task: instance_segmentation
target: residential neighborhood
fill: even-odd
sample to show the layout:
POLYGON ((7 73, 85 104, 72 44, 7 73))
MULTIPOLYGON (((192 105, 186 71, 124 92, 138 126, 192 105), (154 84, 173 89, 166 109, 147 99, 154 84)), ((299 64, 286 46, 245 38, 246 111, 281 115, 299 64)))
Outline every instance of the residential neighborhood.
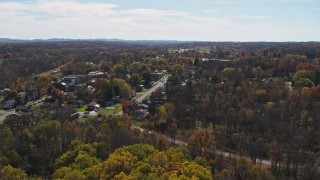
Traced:
MULTIPOLYGON (((60 82, 52 82, 48 89, 48 94, 43 95, 43 100, 37 103, 33 103, 41 98, 39 91, 34 90, 19 94, 23 97, 21 97, 27 105, 18 105, 16 99, 12 99, 2 102, 1 107, 3 110, 12 111, 9 109, 15 109, 13 114, 21 116, 24 112, 27 114, 36 108, 51 110, 51 113, 47 116, 54 118, 53 114, 54 114, 61 109, 68 107, 72 107, 77 112, 81 114, 76 117, 81 118, 93 118, 100 115, 113 115, 121 113, 123 111, 121 103, 122 99, 129 99, 134 103, 138 97, 139 107, 134 113, 136 118, 140 120, 150 117, 150 113, 148 111, 148 105, 142 103, 141 101, 149 97, 151 93, 160 89, 164 86, 168 74, 166 70, 160 71, 156 70, 154 73, 150 73, 151 80, 155 85, 149 89, 143 87, 143 85, 135 86, 130 90, 131 94, 127 97, 114 96, 106 101, 102 99, 90 99, 83 96, 89 96, 99 90, 92 86, 95 82, 101 79, 108 79, 108 73, 96 71, 89 72, 87 75, 73 75, 61 76, 60 82), (55 89, 60 94, 54 94, 55 89), (158 87, 159 83, 163 84, 159 87, 158 87), (96 113, 91 113, 92 110, 96 113), (145 89, 143 93, 141 90, 145 89), (101 105, 96 102, 97 100, 101 105)), ((69 114, 64 114, 66 118, 73 115, 74 111, 69 114)), ((3 114, 2 121, 11 116, 7 114, 5 119, 3 114)), ((5 89, 2 93, 8 93, 9 89, 5 89)), ((55 70, 55 74, 62 74, 55 70)), ((72 120, 80 120, 72 118, 72 120)), ((130 79, 126 80, 130 82, 130 79)))
POLYGON ((0 0, 0 180, 190 180, 320 180, 320 171, 320 0, 172 0, 168 1, 152 0, 0 0))
MULTIPOLYGON (((18 167, 35 176, 62 179, 73 172, 95 179, 103 177, 101 171, 91 174, 92 170, 95 166, 104 167, 103 163, 109 162, 119 150, 127 152, 127 148, 143 148, 138 151, 130 150, 134 154, 138 152, 148 152, 154 148, 161 153, 184 153, 196 168, 204 168, 215 177, 220 178, 233 179, 235 164, 244 164, 249 171, 248 177, 258 177, 262 179, 272 179, 276 177, 307 177, 311 170, 317 172, 319 151, 317 113, 320 107, 319 88, 320 82, 319 59, 310 49, 317 53, 317 45, 307 43, 286 45, 275 43, 210 43, 154 44, 146 46, 137 44, 112 44, 97 42, 91 44, 87 42, 75 44, 51 44, 41 47, 50 53, 57 46, 66 46, 70 48, 64 59, 59 59, 59 54, 52 57, 55 63, 43 69, 39 67, 38 73, 23 77, 18 77, 1 85, 0 98, 0 143, 0 175, 3 170, 1 162, 5 168, 18 167), (78 51, 80 47, 87 47, 87 52, 78 51), (79 162, 82 157, 86 159, 84 164, 79 162), (79 52, 78 57, 74 54, 69 52, 79 52), (288 141, 292 136, 296 140, 288 141), (300 162, 299 157, 305 157, 300 162)), ((107 175, 113 178, 117 175, 107 175)))

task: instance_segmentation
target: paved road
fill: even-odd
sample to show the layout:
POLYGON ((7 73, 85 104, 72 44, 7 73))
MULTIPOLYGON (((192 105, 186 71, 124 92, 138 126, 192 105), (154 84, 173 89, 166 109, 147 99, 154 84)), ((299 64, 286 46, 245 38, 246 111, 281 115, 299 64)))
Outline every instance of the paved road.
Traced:
POLYGON ((49 70, 45 72, 39 73, 38 76, 46 75, 50 75, 52 71, 60 71, 61 68, 74 61, 70 61, 56 68, 49 70))
POLYGON ((98 112, 92 111, 88 111, 84 112, 78 112, 79 116, 79 118, 81 118, 91 116, 97 116, 98 114, 98 112))
POLYGON ((142 95, 136 99, 135 100, 136 102, 141 103, 141 102, 152 94, 152 92, 154 92, 159 88, 166 83, 167 80, 170 75, 166 75, 159 81, 157 81, 155 85, 142 95))
MULTIPOLYGON (((140 103, 147 97, 151 95, 151 93, 155 91, 164 84, 165 84, 169 76, 170 75, 167 75, 164 77, 159 81, 151 88, 141 96, 134 101, 136 101, 140 103)), ((188 143, 186 142, 175 139, 165 136, 168 141, 177 145, 186 146, 188 146, 188 143)), ((214 151, 218 154, 220 154, 226 157, 235 157, 239 155, 237 155, 232 153, 221 151, 216 150, 214 151)), ((267 160, 259 159, 256 160, 257 164, 259 164, 269 166, 271 166, 271 161, 267 160)), ((145 129, 142 128, 135 125, 131 125, 133 129, 137 129, 144 133, 145 129)), ((151 132, 149 131, 149 133, 153 133, 151 132)))
MULTIPOLYGON (((14 114, 15 112, 15 110, 7 110, 9 111, 0 110, 0 123, 1 125, 6 118, 6 116, 11 115, 9 114, 14 114)), ((69 63, 71 62, 68 62, 56 68, 49 70, 45 72, 40 73, 37 75, 50 75, 52 71, 60 71, 60 68, 65 66, 69 63)), ((26 104, 28 105, 35 106, 40 104, 38 103, 42 103, 41 100, 43 100, 46 97, 41 98, 40 100, 32 101, 26 104)))
MULTIPOLYGON (((14 108, 12 111, 12 109, 10 110, 0 110, 0 113, 3 115, 0 115, 0 123, 1 125, 6 118, 6 116, 11 115, 9 114, 14 114, 15 112, 14 108)), ((47 96, 43 96, 43 97, 37 100, 29 102, 26 104, 27 106, 30 105, 33 107, 35 106, 39 106, 39 105, 43 104, 43 101, 46 97, 47 99, 47 96)))
MULTIPOLYGON (((170 75, 166 75, 159 81, 157 81, 155 85, 147 91, 142 94, 144 95, 142 95, 136 99, 135 100, 136 102, 141 103, 142 103, 142 101, 148 97, 159 88, 166 83, 167 80, 170 75)), ((117 115, 123 115, 123 111, 121 111, 116 114, 117 115)))
MULTIPOLYGON (((172 143, 176 145, 184 146, 188 146, 188 143, 186 142, 175 139, 173 139, 169 137, 166 136, 167 140, 172 143)), ((238 155, 232 153, 216 150, 214 151, 218 154, 220 154, 226 157, 237 157, 238 155)), ((261 165, 271 166, 271 161, 267 160, 260 159, 256 159, 257 164, 263 164, 261 165)))
MULTIPOLYGON (((184 146, 188 146, 188 143, 180 140, 169 138, 171 137, 165 136, 168 141, 168 142, 172 143, 176 145, 184 146)), ((232 153, 216 150, 215 151, 216 154, 220 154, 226 157, 237 157, 238 155, 232 153)), ((256 163, 259 164, 269 166, 271 166, 271 161, 267 160, 260 159, 256 159, 256 163)), ((135 125, 132 125, 132 126, 133 129, 137 129, 141 131, 142 132, 143 132, 146 130, 142 128, 135 125)), ((151 132, 149 131, 149 133, 153 133, 151 132)))
POLYGON ((4 113, 3 115, 0 116, 0 124, 2 124, 6 117, 7 116, 11 114, 14 114, 15 112, 15 110, 3 111, 5 110, 0 110, 1 112, 1 114, 4 113))

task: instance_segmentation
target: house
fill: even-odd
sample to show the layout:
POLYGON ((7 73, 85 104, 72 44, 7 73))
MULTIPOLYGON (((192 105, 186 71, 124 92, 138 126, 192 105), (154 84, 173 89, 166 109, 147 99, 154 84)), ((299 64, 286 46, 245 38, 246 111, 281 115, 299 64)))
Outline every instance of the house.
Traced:
POLYGON ((70 85, 70 87, 69 85, 64 93, 65 98, 68 99, 72 99, 75 95, 75 89, 76 89, 75 85, 70 85))
POLYGON ((140 109, 140 110, 135 111, 134 115, 136 119, 137 118, 138 120, 142 120, 147 118, 151 115, 150 114, 148 111, 140 109))
POLYGON ((15 99, 11 99, 11 100, 4 101, 2 107, 2 109, 10 109, 14 108, 17 104, 17 101, 15 99))
POLYGON ((64 82, 68 85, 76 85, 82 82, 83 77, 80 75, 68 75, 70 76, 66 76, 62 78, 62 82, 64 82))
POLYGON ((30 90, 26 91, 25 95, 24 96, 25 101, 30 102, 28 101, 36 100, 40 98, 40 91, 36 89, 32 89, 34 90, 30 90))
POLYGON ((100 108, 100 106, 97 102, 93 101, 90 103, 89 103, 86 109, 88 111, 92 111, 100 108))
POLYGON ((87 73, 88 77, 93 78, 107 78, 108 77, 107 73, 99 72, 101 71, 91 71, 93 72, 89 72, 88 75, 87 73))
POLYGON ((16 113, 20 112, 29 113, 30 113, 31 109, 31 106, 26 106, 20 105, 16 107, 15 110, 16 113))
POLYGON ((142 92, 143 88, 143 85, 138 85, 134 87, 135 91, 138 92, 142 92))
POLYGON ((200 62, 199 63, 200 67, 204 68, 202 69, 207 69, 218 68, 222 69, 226 67, 236 67, 237 63, 237 61, 236 60, 220 59, 210 58, 212 59, 208 58, 202 58, 200 62))
POLYGON ((53 87, 62 91, 66 91, 66 83, 62 83, 64 82, 60 83, 53 83, 52 86, 53 87))
POLYGON ((48 107, 46 108, 55 107, 59 107, 59 100, 55 98, 46 98, 43 103, 43 107, 48 107))
POLYGON ((8 96, 10 94, 11 90, 8 88, 6 88, 0 91, 0 96, 8 96))
POLYGON ((136 96, 136 92, 133 88, 131 91, 131 95, 132 97, 136 96))

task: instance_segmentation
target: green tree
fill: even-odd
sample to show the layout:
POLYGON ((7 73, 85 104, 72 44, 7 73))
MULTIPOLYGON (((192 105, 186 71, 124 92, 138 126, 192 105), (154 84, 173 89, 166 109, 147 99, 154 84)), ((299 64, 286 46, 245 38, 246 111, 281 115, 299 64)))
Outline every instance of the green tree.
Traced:
POLYGON ((131 86, 136 86, 141 84, 141 78, 139 74, 135 73, 131 75, 130 82, 131 86))
POLYGON ((113 66, 112 71, 115 73, 120 74, 125 72, 126 70, 126 65, 124 64, 117 64, 113 66))
POLYGON ((315 79, 315 75, 314 71, 310 70, 300 70, 298 71, 294 74, 292 78, 294 82, 296 82, 300 80, 301 79, 308 79, 312 81, 312 83, 315 79))
POLYGON ((77 170, 75 170, 68 172, 64 177, 63 179, 66 180, 85 180, 86 178, 85 174, 84 176, 83 173, 81 171, 77 170))
POLYGON ((307 78, 300 78, 299 80, 295 81, 294 86, 298 88, 307 87, 313 87, 315 85, 313 81, 307 78))
POLYGON ((9 164, 9 161, 7 157, 1 154, 0 155, 0 168, 1 170, 4 166, 9 164))
POLYGON ((119 96, 123 97, 124 98, 130 98, 131 96, 131 88, 127 82, 125 80, 121 79, 113 79, 112 78, 111 83, 114 87, 118 87, 119 89, 119 96))
POLYGON ((160 152, 150 145, 140 144, 126 146, 118 149, 113 153, 109 157, 106 161, 90 167, 84 170, 83 172, 89 179, 172 179, 176 178, 185 179, 212 179, 210 170, 194 162, 189 162, 188 151, 186 148, 171 148, 165 151, 160 151, 160 152))
POLYGON ((55 179, 63 179, 66 175, 67 174, 72 171, 74 170, 70 167, 63 167, 59 169, 58 169, 52 174, 52 178, 55 179))
POLYGON ((102 179, 111 179, 115 177, 116 175, 122 173, 120 172, 129 173, 133 167, 137 162, 138 158, 127 151, 119 151, 121 152, 117 152, 110 155, 108 159, 104 162, 105 166, 103 170, 102 179))
POLYGON ((0 175, 1 179, 12 180, 16 180, 27 179, 27 174, 22 170, 18 168, 13 168, 12 166, 8 165, 4 167, 0 170, 0 175))
POLYGON ((104 101, 108 101, 109 100, 114 96, 115 96, 115 90, 113 84, 110 83, 110 81, 109 81, 105 82, 105 83, 102 88, 102 99, 103 97, 104 101))
POLYGON ((129 67, 130 72, 134 72, 135 73, 141 71, 144 65, 145 64, 143 64, 139 62, 134 62, 130 64, 129 67))
POLYGON ((71 149, 55 160, 55 169, 59 169, 63 167, 71 167, 74 169, 82 170, 89 167, 97 164, 101 162, 100 161, 96 156, 96 150, 94 146, 90 144, 85 144, 81 142, 75 141, 73 141, 71 145, 71 149))
POLYGON ((152 85, 150 84, 151 82, 151 76, 149 72, 145 71, 144 73, 143 71, 142 78, 144 81, 144 85, 143 83, 144 87, 148 88, 152 85))

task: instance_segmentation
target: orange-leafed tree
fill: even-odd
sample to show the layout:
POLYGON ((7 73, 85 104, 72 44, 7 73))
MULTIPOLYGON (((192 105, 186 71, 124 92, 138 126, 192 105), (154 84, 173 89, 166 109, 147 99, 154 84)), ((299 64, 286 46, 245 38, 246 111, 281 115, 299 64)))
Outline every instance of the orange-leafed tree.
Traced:
POLYGON ((215 149, 215 138, 208 130, 204 129, 199 129, 194 131, 189 139, 188 145, 192 155, 195 157, 198 156, 206 157, 213 153, 215 149))

